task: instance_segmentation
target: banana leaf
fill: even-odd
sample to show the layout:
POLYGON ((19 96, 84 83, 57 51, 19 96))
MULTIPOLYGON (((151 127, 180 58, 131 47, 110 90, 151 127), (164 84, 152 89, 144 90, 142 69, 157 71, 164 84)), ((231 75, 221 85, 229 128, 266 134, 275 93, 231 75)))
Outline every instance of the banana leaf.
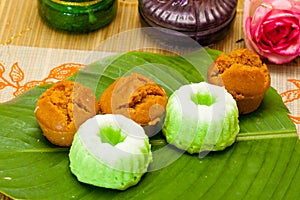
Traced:
MULTIPOLYGON (((156 136, 150 139, 153 152, 165 149, 159 153, 154 155, 154 161, 149 170, 138 184, 124 191, 114 190, 96 187, 78 182, 69 169, 68 148, 63 148, 52 145, 44 138, 34 115, 35 104, 39 97, 50 85, 44 85, 32 89, 21 96, 0 105, 0 192, 12 198, 19 199, 149 199, 281 199, 299 199, 300 171, 300 143, 298 139, 295 126, 287 115, 289 111, 274 88, 268 90, 260 107, 256 112, 240 117, 240 132, 235 143, 223 151, 191 155, 180 151, 174 147, 167 145, 163 136, 156 136)), ((90 87, 99 99, 102 92, 117 78, 131 72, 137 72, 142 73, 152 78, 166 89, 168 95, 185 83, 205 81, 205 71, 212 61, 220 52, 214 50, 206 49, 211 58, 196 55, 180 56, 174 56, 142 52, 130 52, 105 58, 88 66, 70 78, 90 87), (195 63, 201 67, 195 67, 195 63)))

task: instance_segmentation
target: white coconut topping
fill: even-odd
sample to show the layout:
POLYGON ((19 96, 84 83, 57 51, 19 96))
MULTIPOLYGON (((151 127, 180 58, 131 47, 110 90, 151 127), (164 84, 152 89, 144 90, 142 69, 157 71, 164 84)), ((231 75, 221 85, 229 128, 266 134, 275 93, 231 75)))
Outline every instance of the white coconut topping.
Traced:
POLYGON ((90 153, 102 162, 114 168, 118 167, 120 163, 127 159, 132 159, 138 157, 143 158, 144 156, 141 150, 145 148, 145 140, 147 137, 142 127, 130 119, 125 117, 122 115, 117 115, 108 114, 104 115, 98 115, 88 120, 82 125, 77 133, 84 146, 88 149, 90 153), (99 136, 102 127, 110 127, 111 129, 120 130, 122 135, 125 139, 117 144, 113 145, 107 142, 103 142, 99 136))

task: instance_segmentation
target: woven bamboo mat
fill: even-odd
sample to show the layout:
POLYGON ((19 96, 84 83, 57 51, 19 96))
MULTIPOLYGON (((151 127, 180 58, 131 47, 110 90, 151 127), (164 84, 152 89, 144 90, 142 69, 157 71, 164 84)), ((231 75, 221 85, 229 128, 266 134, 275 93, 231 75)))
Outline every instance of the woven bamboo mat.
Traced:
MULTIPOLYGON (((19 49, 26 54, 28 47, 29 51, 35 50, 41 53, 46 49, 55 49, 58 51, 77 50, 77 52, 92 51, 98 48, 99 44, 106 40, 110 37, 118 33, 141 27, 137 7, 138 5, 137 0, 119 0, 119 4, 117 17, 111 24, 104 28, 97 31, 85 34, 74 34, 57 31, 44 24, 38 14, 37 7, 37 0, 0 0, 0 48, 7 49, 0 52, 0 64, 7 64, 7 59, 15 58, 11 49, 19 49), (6 55, 2 55, 5 51, 6 55)), ((299 60, 283 66, 269 65, 272 79, 272 86, 277 89, 280 95, 287 91, 295 90, 295 86, 291 80, 299 81, 300 68, 299 60)), ((244 41, 239 41, 243 38, 242 21, 243 1, 239 1, 238 5, 238 9, 235 22, 233 29, 225 39, 211 46, 213 48, 224 52, 228 52, 234 49, 245 47, 244 41)), ((299 100, 292 103, 285 104, 290 108, 294 117, 300 116, 299 100)), ((128 39, 128 46, 134 40, 128 39)), ((0 195, 0 199, 9 199, 0 195)), ((29 57, 26 59, 34 59, 29 57)), ((51 69, 43 69, 48 71, 51 69)), ((0 92, 0 100, 1 98, 1 90, 0 92)), ((299 132, 299 123, 298 130, 299 132)))
MULTIPOLYGON (((11 45, 36 47, 55 48, 89 50, 93 50, 98 47, 96 46, 104 40, 113 35, 128 30, 141 27, 137 7, 138 5, 137 0, 119 0, 119 4, 117 16, 113 22, 108 26, 97 31, 86 34, 73 34, 61 32, 51 29, 43 23, 38 14, 37 7, 37 1, 32 1, 16 0, 12 1, 8 0, 1 0, 0 3, 0 45, 11 45)), ((234 31, 223 40, 214 46, 217 49, 224 51, 243 46, 243 44, 236 44, 235 41, 242 38, 241 21, 242 1, 239 1, 239 8, 234 31)))

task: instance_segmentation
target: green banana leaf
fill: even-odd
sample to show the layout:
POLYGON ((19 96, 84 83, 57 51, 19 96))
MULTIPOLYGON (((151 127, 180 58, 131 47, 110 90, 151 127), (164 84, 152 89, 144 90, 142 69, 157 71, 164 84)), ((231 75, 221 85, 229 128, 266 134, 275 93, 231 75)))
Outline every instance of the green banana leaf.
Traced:
MULTIPOLYGON (((155 168, 157 163, 162 163, 166 166, 146 173, 138 184, 124 191, 120 191, 91 186, 78 182, 69 169, 68 148, 62 148, 52 145, 44 138, 34 115, 35 104, 39 96, 51 85, 46 85, 33 88, 21 96, 0 105, 0 192, 12 198, 19 199, 149 199, 275 199, 299 199, 300 171, 300 143, 298 139, 295 126, 287 116, 288 111, 275 89, 269 88, 259 109, 254 113, 240 117, 240 132, 237 138, 237 142, 223 151, 217 152, 211 152, 205 155, 192 155, 181 152, 177 149, 166 144, 162 136, 156 136, 150 140, 154 152, 164 148, 164 152, 154 156, 155 161, 150 168, 155 168), (173 157, 177 159, 168 162, 168 159, 173 157)), ((205 71, 212 61, 220 52, 214 50, 206 49, 211 58, 202 57, 197 54, 184 57, 141 52, 131 52, 106 58, 89 66, 70 78, 90 87, 99 99, 102 92, 117 78, 127 73, 134 72, 139 72, 151 77, 166 89, 168 95, 183 84, 205 80, 205 71), (195 68, 195 63, 201 66, 195 68)))

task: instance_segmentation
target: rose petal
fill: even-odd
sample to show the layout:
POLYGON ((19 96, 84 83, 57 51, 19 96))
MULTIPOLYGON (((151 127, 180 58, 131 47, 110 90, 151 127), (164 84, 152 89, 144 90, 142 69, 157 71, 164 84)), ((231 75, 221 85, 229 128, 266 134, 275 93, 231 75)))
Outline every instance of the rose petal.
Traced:
POLYGON ((289 10, 292 8, 292 4, 291 1, 285 0, 273 0, 275 1, 270 1, 270 2, 273 7, 273 8, 277 8, 289 10))
POLYGON ((274 54, 265 54, 262 56, 268 59, 268 61, 269 61, 276 64, 283 64, 291 62, 293 60, 298 57, 298 55, 290 56, 288 56, 276 54, 272 53, 274 54))
POLYGON ((277 9, 273 9, 271 10, 267 13, 266 14, 264 17, 265 20, 275 20, 279 18, 294 18, 296 17, 294 12, 290 11, 291 10, 277 9))
POLYGON ((289 62, 296 58, 300 53, 300 0, 244 0, 244 8, 243 21, 244 35, 246 46, 251 50, 256 52, 263 57, 267 58, 271 62, 278 64, 281 64, 289 62))
POLYGON ((291 31, 291 26, 290 24, 286 24, 282 22, 274 21, 271 22, 263 24, 263 26, 262 28, 267 41, 269 41, 269 44, 273 46, 274 45, 278 45, 282 44, 282 41, 286 39, 289 34, 292 30, 291 31))
POLYGON ((279 54, 283 55, 284 56, 290 56, 299 55, 300 51, 299 45, 300 41, 300 39, 298 39, 294 41, 293 44, 288 45, 288 47, 287 48, 275 51, 276 52, 279 54))
POLYGON ((252 24, 253 26, 257 26, 262 23, 262 21, 271 10, 270 8, 259 6, 261 7, 258 7, 254 14, 252 18, 252 24))
POLYGON ((251 26, 252 19, 253 18, 249 17, 246 19, 244 31, 245 31, 244 37, 247 48, 248 48, 253 51, 256 52, 254 51, 259 51, 256 46, 256 45, 253 41, 253 40, 252 36, 250 32, 251 30, 250 26, 251 26))

